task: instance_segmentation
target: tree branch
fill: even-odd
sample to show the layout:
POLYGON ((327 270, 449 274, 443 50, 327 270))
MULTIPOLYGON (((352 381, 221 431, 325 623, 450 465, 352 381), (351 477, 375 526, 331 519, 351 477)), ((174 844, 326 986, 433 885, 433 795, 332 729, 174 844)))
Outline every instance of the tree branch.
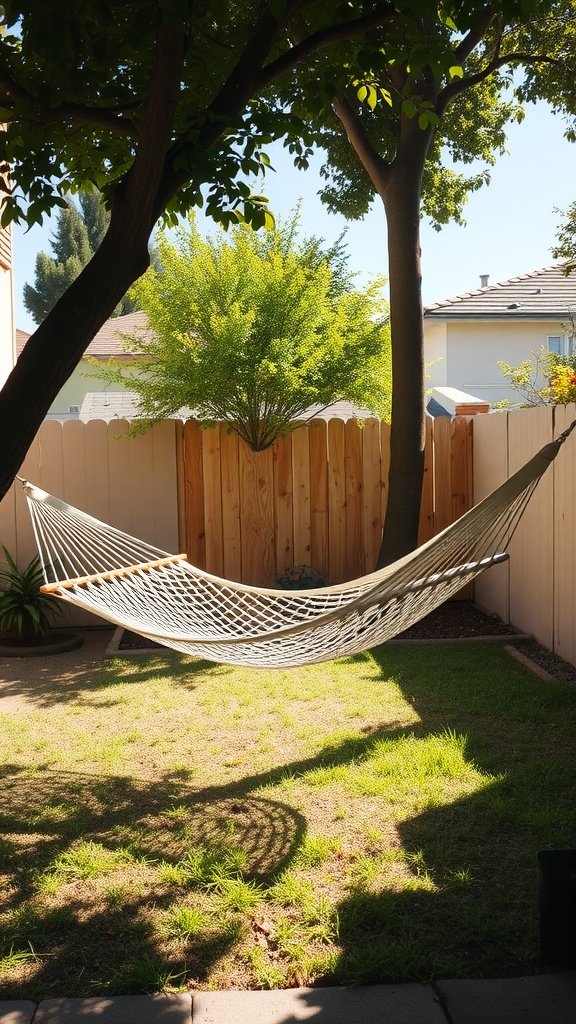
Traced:
POLYGON ((380 26, 390 17, 397 13, 393 3, 387 0, 382 5, 382 9, 360 18, 334 25, 327 26, 299 42, 284 54, 261 69, 261 73, 258 79, 258 87, 262 88, 293 68, 302 59, 335 42, 348 40, 369 30, 380 26))
POLYGON ((486 67, 476 74, 451 82, 439 94, 436 105, 436 113, 441 116, 450 102, 460 93, 478 84, 487 78, 495 71, 509 63, 537 64, 544 63, 552 64, 559 67, 563 67, 563 62, 548 55, 531 54, 518 51, 502 55, 490 61, 486 67))
POLYGON ((495 16, 496 11, 493 3, 488 3, 485 8, 481 17, 475 27, 470 30, 467 34, 455 48, 454 55, 456 63, 460 64, 464 62, 470 55, 481 40, 483 39, 495 16))
POLYGON ((350 143, 356 152, 363 166, 375 187, 379 191, 382 183, 382 179, 388 175, 389 165, 379 154, 371 142, 357 113, 346 98, 338 98, 333 103, 333 109, 343 125, 350 143))

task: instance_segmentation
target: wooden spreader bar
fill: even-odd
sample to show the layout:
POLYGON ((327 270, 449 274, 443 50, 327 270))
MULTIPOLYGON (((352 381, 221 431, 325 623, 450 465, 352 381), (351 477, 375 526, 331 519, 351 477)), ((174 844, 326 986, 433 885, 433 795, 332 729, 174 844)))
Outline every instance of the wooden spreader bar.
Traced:
POLYGON ((94 582, 99 582, 148 570, 188 559, 186 553, 169 556, 158 560, 141 563, 104 572, 42 585, 39 590, 44 593, 52 593, 62 589, 68 589, 94 582))

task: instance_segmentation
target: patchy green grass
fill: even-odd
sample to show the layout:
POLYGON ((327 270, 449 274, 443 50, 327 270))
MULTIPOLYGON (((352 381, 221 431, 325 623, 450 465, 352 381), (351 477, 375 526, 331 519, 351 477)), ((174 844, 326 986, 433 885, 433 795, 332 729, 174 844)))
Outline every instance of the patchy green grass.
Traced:
POLYGON ((573 798, 576 775, 576 690, 568 684, 541 682, 496 646, 390 647, 325 665, 275 672, 239 670, 170 655, 81 666, 77 675, 50 678, 49 663, 38 686, 27 688, 25 709, 0 710, 0 998, 79 996, 202 987, 276 987, 296 984, 426 980, 439 976, 502 976, 538 971, 536 852, 544 846, 573 844, 576 817, 573 798))

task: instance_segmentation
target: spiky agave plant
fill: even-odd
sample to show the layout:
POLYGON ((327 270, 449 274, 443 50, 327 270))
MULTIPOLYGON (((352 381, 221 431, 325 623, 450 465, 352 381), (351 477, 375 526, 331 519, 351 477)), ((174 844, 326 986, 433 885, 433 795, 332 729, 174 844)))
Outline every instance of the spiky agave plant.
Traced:
POLYGON ((42 593, 40 587, 44 581, 42 567, 38 557, 33 558, 24 569, 20 569, 6 548, 2 547, 7 568, 0 567, 0 635, 9 634, 14 635, 17 639, 31 642, 47 637, 52 619, 63 613, 57 603, 42 593))

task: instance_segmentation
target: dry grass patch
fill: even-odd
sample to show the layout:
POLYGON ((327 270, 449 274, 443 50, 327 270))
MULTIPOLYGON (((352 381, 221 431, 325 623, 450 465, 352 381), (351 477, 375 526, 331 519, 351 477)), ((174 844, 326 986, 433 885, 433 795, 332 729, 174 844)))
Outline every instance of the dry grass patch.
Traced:
POLYGON ((201 987, 269 987, 311 983, 427 980, 435 976, 505 975, 537 970, 536 851, 546 845, 571 843, 574 827, 576 691, 561 683, 541 683, 498 648, 449 646, 423 649, 391 648, 309 669, 274 672, 237 670, 176 656, 156 656, 146 663, 117 660, 91 673, 68 693, 45 679, 36 703, 29 693, 27 714, 0 714, 0 757, 3 785, 0 848, 0 997, 76 996, 201 987))

